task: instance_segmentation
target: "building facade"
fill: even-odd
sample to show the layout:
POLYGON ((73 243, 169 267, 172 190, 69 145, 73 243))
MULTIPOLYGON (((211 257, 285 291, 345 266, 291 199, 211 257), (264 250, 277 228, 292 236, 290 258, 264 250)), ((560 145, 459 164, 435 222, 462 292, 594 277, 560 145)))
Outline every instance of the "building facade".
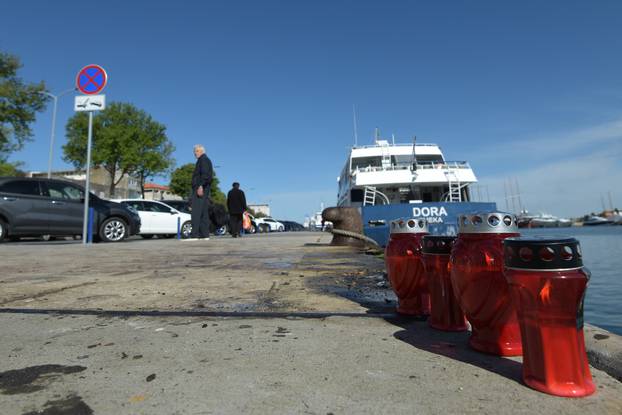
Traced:
POLYGON ((144 187, 144 200, 182 200, 180 196, 173 194, 168 186, 161 185, 153 183, 146 183, 144 187))
POLYGON ((264 215, 269 217, 271 216, 270 211, 270 206, 267 204, 248 204, 248 207, 254 211, 255 213, 259 213, 264 214, 264 215))
MULTIPOLYGON (((115 187, 115 192, 114 196, 110 194, 110 186, 111 182, 110 175, 103 167, 97 167, 90 170, 90 188, 91 192, 104 199, 119 198, 142 198, 139 180, 137 178, 125 175, 118 183, 115 187)), ((65 170, 63 171, 56 171, 52 172, 52 177, 62 179, 73 181, 84 186, 86 181, 86 170, 65 170)), ((27 177, 47 177, 47 172, 35 172, 27 173, 27 177)), ((115 182, 119 179, 120 175, 117 175, 115 182)))

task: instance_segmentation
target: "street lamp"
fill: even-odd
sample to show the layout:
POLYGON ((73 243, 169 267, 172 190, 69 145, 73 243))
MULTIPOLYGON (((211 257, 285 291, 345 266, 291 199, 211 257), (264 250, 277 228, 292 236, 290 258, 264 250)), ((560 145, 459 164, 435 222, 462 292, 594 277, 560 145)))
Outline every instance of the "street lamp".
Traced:
POLYGON ((55 135, 55 126, 56 122, 57 106, 58 98, 68 93, 76 90, 75 86, 74 88, 68 89, 56 95, 50 93, 45 91, 40 91, 39 93, 46 95, 50 97, 54 100, 53 110, 53 114, 51 131, 50 148, 49 152, 48 169, 47 178, 51 178, 52 162, 53 154, 53 150, 55 135))

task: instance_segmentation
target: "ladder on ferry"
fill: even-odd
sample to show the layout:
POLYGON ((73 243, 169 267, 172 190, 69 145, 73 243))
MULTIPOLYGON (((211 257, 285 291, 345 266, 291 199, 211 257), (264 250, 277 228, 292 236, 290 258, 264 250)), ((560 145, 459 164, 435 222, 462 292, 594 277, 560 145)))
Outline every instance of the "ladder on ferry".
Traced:
POLYGON ((366 186, 364 190, 363 206, 372 206, 376 204, 376 198, 378 197, 381 202, 385 204, 389 204, 389 200, 387 196, 383 193, 378 190, 375 186, 366 186))
POLYGON ((366 186, 364 192, 364 200, 363 205, 366 206, 371 206, 375 205, 376 193, 376 188, 374 187, 366 186))
POLYGON ((384 141, 380 141, 380 145, 382 153, 381 165, 383 169, 387 169, 391 167, 392 163, 391 162, 391 157, 390 150, 388 142, 384 141))
POLYGON ((449 187, 448 196, 448 202, 461 202, 462 200, 461 184, 458 178, 453 170, 448 169, 445 171, 445 175, 447 178, 449 187))

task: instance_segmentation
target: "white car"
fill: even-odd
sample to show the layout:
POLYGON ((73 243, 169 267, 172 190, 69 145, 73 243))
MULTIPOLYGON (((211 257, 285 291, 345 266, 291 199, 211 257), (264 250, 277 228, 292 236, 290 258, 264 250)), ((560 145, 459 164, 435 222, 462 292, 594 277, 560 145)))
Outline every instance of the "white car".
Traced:
POLYGON ((124 204, 137 211, 141 219, 140 235, 147 240, 157 234, 160 237, 173 237, 177 235, 178 231, 178 222, 181 229, 181 234, 182 238, 189 238, 192 229, 191 220, 191 215, 177 210, 162 202, 139 199, 114 199, 113 201, 124 204))
POLYGON ((284 224, 273 219, 269 217, 262 218, 255 218, 255 223, 256 221, 257 229, 261 232, 263 228, 264 230, 267 229, 271 232, 284 232, 285 228, 284 224))

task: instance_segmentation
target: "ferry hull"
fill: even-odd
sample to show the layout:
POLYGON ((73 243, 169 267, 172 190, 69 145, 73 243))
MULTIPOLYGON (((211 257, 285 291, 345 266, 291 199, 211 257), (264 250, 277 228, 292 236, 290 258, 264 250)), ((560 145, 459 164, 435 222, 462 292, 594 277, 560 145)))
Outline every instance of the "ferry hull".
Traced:
POLYGON ((423 218, 427 220, 430 233, 434 235, 457 235, 457 221, 460 214, 487 211, 497 211, 496 202, 432 202, 430 203, 402 204, 363 206, 361 210, 365 235, 373 239, 383 247, 387 245, 390 232, 389 225, 391 220, 399 218, 423 218))

